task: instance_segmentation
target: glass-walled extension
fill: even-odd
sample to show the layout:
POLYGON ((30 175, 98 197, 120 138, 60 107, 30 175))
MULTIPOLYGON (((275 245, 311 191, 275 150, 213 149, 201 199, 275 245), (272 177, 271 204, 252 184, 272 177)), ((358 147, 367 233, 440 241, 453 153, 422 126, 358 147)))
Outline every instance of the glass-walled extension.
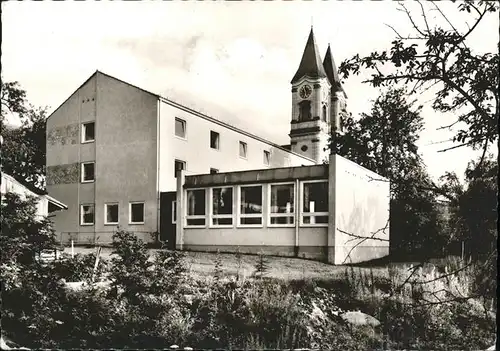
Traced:
POLYGON ((175 247, 180 250, 258 253, 316 259, 338 264, 364 261, 388 255, 389 245, 389 182, 376 174, 338 155, 331 155, 329 164, 308 166, 254 170, 248 171, 184 176, 182 169, 177 175, 176 209, 175 247))
POLYGON ((283 169, 272 169, 193 176, 185 177, 182 193, 182 237, 177 238, 179 248, 190 250, 232 252, 236 251, 252 253, 263 252, 269 254, 320 259, 325 259, 327 242, 328 222, 328 182, 327 175, 328 165, 288 168, 283 173, 283 169))

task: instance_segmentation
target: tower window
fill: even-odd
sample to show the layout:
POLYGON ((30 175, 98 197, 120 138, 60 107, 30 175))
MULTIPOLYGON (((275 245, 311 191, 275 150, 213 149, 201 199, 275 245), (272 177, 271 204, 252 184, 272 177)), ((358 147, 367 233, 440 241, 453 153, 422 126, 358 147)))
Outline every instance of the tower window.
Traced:
POLYGON ((311 115, 311 102, 308 100, 304 100, 299 103, 299 121, 304 121, 309 120, 312 118, 311 115))
POLYGON ((322 120, 325 121, 327 120, 327 110, 326 105, 323 105, 322 110, 322 120))

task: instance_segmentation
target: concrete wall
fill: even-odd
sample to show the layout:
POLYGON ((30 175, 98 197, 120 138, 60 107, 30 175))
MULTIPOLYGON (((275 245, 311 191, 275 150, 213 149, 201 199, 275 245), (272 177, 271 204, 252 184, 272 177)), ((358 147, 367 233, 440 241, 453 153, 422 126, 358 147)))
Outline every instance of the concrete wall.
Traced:
POLYGON ((67 232, 94 231, 93 226, 80 228, 79 209, 79 203, 95 203, 95 192, 94 183, 80 184, 80 162, 95 160, 95 143, 81 144, 81 123, 96 120, 96 88, 97 80, 95 75, 88 80, 63 103, 60 107, 55 110, 47 120, 47 150, 46 154, 47 176, 47 190, 48 194, 69 206, 66 211, 56 213, 53 219, 55 232, 67 232))
POLYGON ((62 241, 66 241, 77 232, 78 242, 89 242, 93 240, 104 243, 109 243, 117 225, 110 226, 104 224, 104 203, 119 203, 119 224, 123 229, 136 232, 151 240, 147 233, 157 230, 157 145, 157 96, 149 93, 101 73, 97 72, 47 119, 47 155, 48 193, 68 205, 68 210, 55 215, 55 230, 61 234, 62 241), (129 201, 145 201, 145 223, 141 225, 129 225, 129 201), (80 204, 95 203, 95 224, 91 226, 80 226, 80 204), (95 182, 80 184, 80 162, 95 161, 95 182), (81 123, 95 120, 95 142, 81 143, 81 123))
POLYGON ((187 162, 185 175, 202 174, 209 174, 211 168, 217 169, 221 172, 238 171, 242 170, 297 166, 315 164, 312 160, 308 159, 272 144, 251 136, 198 113, 166 100, 161 100, 160 107, 159 136, 160 140, 159 149, 159 191, 176 191, 176 184, 174 174, 174 160, 178 159, 187 162), (186 121, 187 138, 183 139, 175 136, 175 117, 181 118, 186 121), (210 147, 210 130, 220 133, 220 147, 218 151, 210 147), (247 159, 239 157, 239 141, 247 142, 247 159), (265 149, 271 153, 270 164, 265 166, 263 153, 265 149))
MULTIPOLYGON (((119 203, 119 224, 121 228, 138 234, 157 231, 157 220, 158 196, 157 189, 157 96, 102 74, 98 74, 97 89, 96 162, 96 232, 101 233, 101 242, 103 236, 106 237, 117 227, 104 224, 104 203, 119 203), (129 225, 129 202, 145 202, 145 213, 144 224, 136 225, 129 225)), ((146 235, 148 242, 152 240, 146 235)))
POLYGON ((389 255, 389 203, 390 197, 388 180, 340 156, 334 155, 335 165, 335 221, 336 225, 334 237, 335 249, 334 264, 352 263, 370 260, 389 255), (379 239, 363 239, 372 237, 379 239))

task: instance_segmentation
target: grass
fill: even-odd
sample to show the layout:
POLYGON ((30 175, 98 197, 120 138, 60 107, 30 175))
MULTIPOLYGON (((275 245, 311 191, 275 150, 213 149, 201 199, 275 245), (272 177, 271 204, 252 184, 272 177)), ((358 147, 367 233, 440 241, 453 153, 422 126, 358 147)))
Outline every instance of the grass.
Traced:
MULTIPOLYGON (((336 278, 344 274, 346 266, 329 264, 317 261, 298 258, 270 256, 267 257, 270 268, 266 275, 268 278, 276 278, 288 280, 305 279, 314 279, 319 278, 323 279, 336 278)), ((219 253, 223 275, 240 275, 240 277, 250 277, 254 272, 258 259, 258 255, 241 254, 239 260, 237 254, 227 253, 219 253)), ((214 275, 217 253, 185 251, 185 260, 188 270, 193 277, 200 276, 214 275)), ((355 270, 370 272, 371 269, 377 275, 387 275, 387 266, 379 266, 377 267, 360 267, 355 270)), ((96 248, 74 247, 75 254, 88 254, 96 252, 96 248)), ((112 249, 103 247, 101 250, 101 258, 109 259, 112 255, 112 249)), ((71 248, 65 248, 65 253, 71 253, 71 248)), ((149 249, 150 253, 157 251, 156 249, 149 249)))

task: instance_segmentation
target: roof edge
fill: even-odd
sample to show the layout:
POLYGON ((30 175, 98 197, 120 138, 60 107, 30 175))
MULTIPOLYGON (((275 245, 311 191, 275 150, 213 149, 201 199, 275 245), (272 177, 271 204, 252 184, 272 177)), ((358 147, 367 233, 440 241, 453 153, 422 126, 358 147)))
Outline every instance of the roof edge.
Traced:
POLYGON ((314 160, 305 156, 287 149, 273 142, 243 130, 237 127, 231 125, 226 122, 221 121, 215 118, 202 113, 191 108, 164 97, 160 96, 160 100, 172 106, 176 107, 212 122, 232 130, 262 142, 293 155, 298 156, 306 160, 316 163, 314 160))
POLYGON ((70 96, 53 111, 46 120, 47 120, 65 103, 84 85, 92 78, 99 73, 107 77, 128 85, 149 94, 170 105, 181 109, 192 114, 242 134, 286 152, 289 154, 297 156, 305 160, 316 163, 314 160, 298 153, 293 152, 273 142, 234 126, 198 111, 174 101, 125 81, 103 72, 98 70, 96 70, 88 79, 72 92, 70 96))

